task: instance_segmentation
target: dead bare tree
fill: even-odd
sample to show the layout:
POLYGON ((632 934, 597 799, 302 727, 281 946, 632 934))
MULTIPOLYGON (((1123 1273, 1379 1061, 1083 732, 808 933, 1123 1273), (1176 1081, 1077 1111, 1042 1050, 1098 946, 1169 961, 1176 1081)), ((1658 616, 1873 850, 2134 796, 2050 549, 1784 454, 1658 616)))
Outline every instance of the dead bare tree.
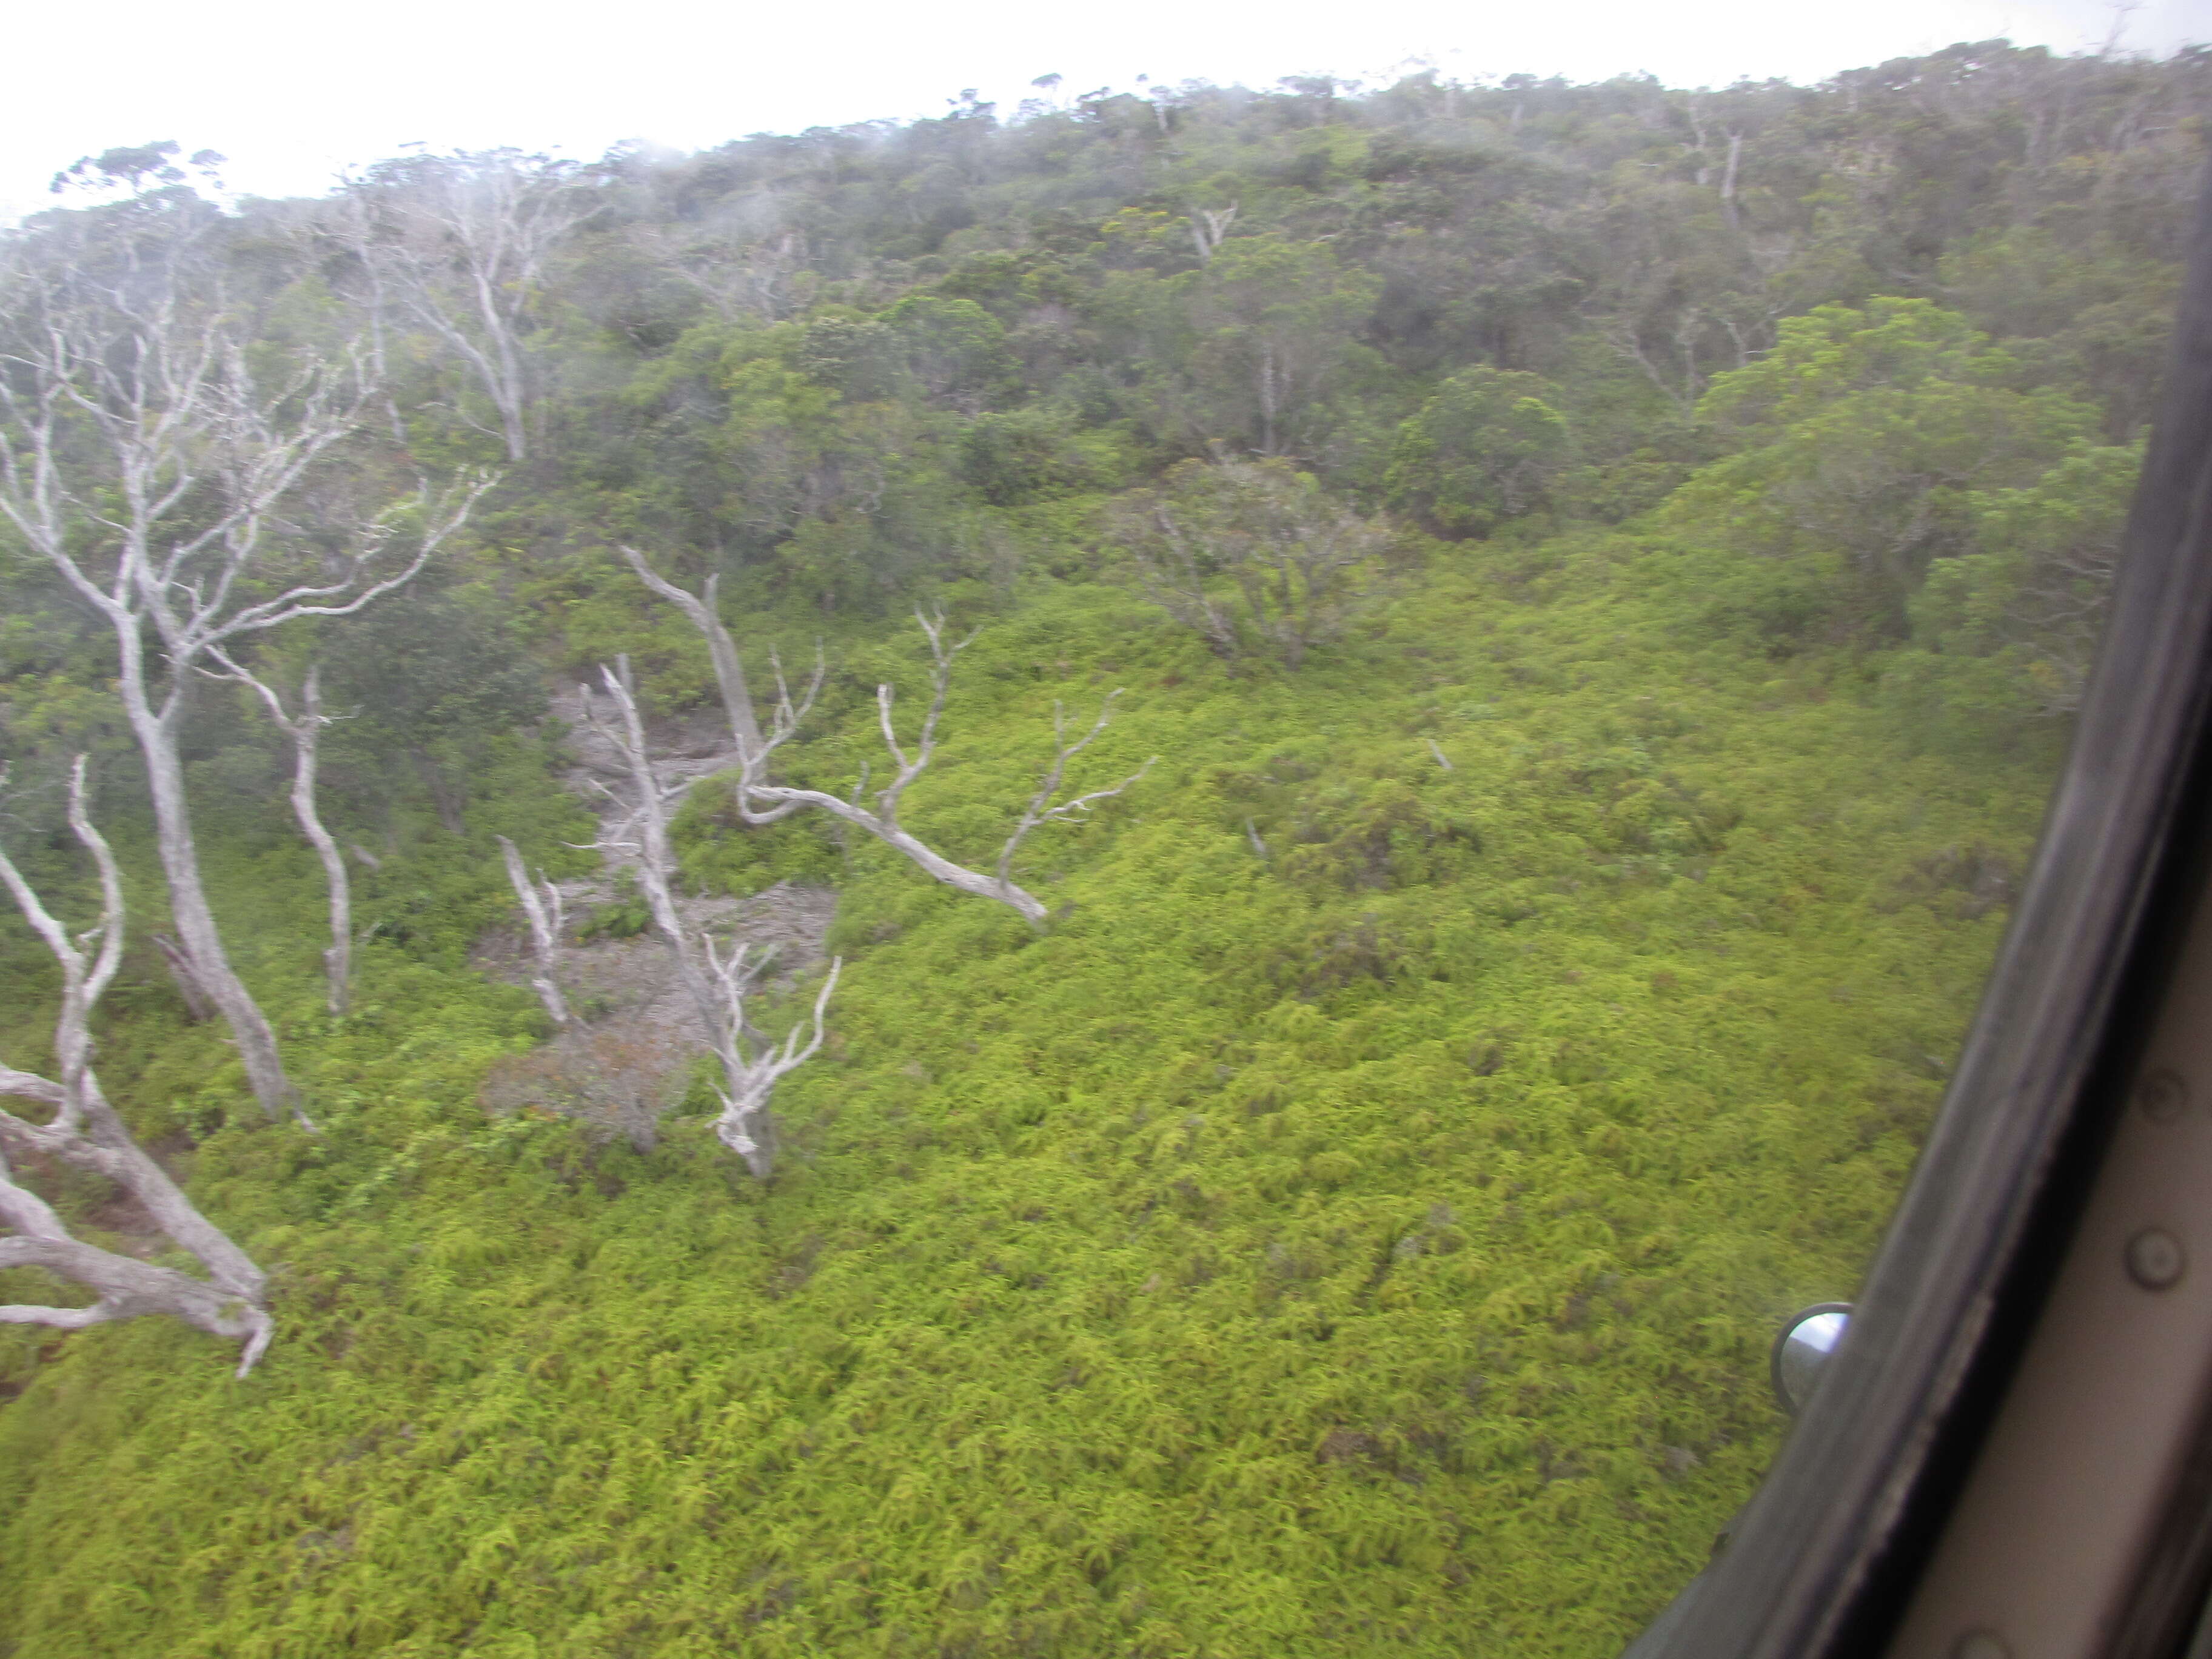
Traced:
POLYGON ((244 1343, 237 1375, 246 1375, 264 1351, 274 1328, 265 1304, 266 1276, 243 1251, 201 1213, 157 1163, 136 1144, 101 1090, 92 1064, 91 1014, 117 969, 123 946, 125 913, 119 872, 111 849, 87 814, 86 757, 78 756, 70 776, 68 821, 74 836, 96 863, 101 896, 100 921, 75 937, 47 908, 3 850, 0 850, 0 879, 62 969, 63 994, 55 1030, 56 1076, 52 1079, 0 1065, 0 1096, 30 1100, 53 1109, 43 1124, 0 1109, 0 1222, 13 1231, 0 1239, 0 1267, 40 1267, 95 1292, 89 1307, 0 1304, 0 1322, 71 1329, 149 1314, 167 1314, 209 1334, 244 1343), (129 1193, 167 1237, 194 1256, 210 1275, 207 1280, 76 1240, 52 1207, 16 1178, 14 1161, 59 1162, 101 1176, 129 1193))
POLYGON ((1705 383, 1697 359, 1697 348, 1705 319, 1705 309, 1696 305, 1684 305, 1675 311, 1671 326, 1671 346, 1680 367, 1679 380, 1675 369, 1656 359, 1646 347, 1639 321, 1630 315, 1601 319, 1597 336, 1614 352, 1636 364, 1686 425, 1692 420, 1705 383))
POLYGON ((685 929, 671 887, 676 863, 667 837, 666 806, 689 786, 662 787, 653 771, 627 657, 602 670, 602 683, 617 715, 612 723, 599 717, 590 687, 580 687, 585 721, 620 753, 629 775, 629 799, 599 786, 625 812, 615 827, 592 845, 600 851, 633 858, 655 931, 662 938, 723 1075, 716 1091, 723 1109, 716 1124, 718 1136, 741 1156, 752 1174, 765 1180, 775 1168, 775 1134, 769 1104, 775 1081, 819 1050, 824 1011, 842 964, 836 960, 814 1005, 812 1041, 800 1051, 796 1028, 779 1047, 756 1034, 746 1022, 745 997, 767 963, 764 957, 748 964, 749 951, 741 945, 725 957, 708 934, 685 929))
POLYGON ((633 233, 661 267, 704 297, 725 322, 760 319, 779 322, 804 302, 811 251, 803 229, 781 227, 781 208, 772 193, 762 192, 722 215, 725 223, 705 234, 689 226, 675 230, 640 228, 633 233))
POLYGON ((459 356, 498 416, 500 436, 511 462, 526 459, 534 389, 525 343, 547 257, 598 205, 568 162, 500 149, 409 159, 381 164, 353 186, 354 201, 331 222, 333 232, 349 245, 380 295, 387 294, 459 356))
POLYGON ((330 356, 303 354, 273 378, 255 366, 208 272, 205 227, 171 202, 148 208, 179 216, 96 242, 81 236, 52 247, 17 237, 0 257, 0 514, 112 629, 118 653, 118 690, 148 770, 162 864, 188 974, 230 1024, 255 1095, 270 1115, 300 1112, 267 1021, 228 962, 200 878, 177 741, 189 686, 210 653, 301 617, 346 616, 404 584, 463 522, 489 479, 465 479, 441 495, 421 491, 419 530, 403 553, 397 513, 386 512, 355 531, 347 552, 303 549, 283 532, 282 513, 301 497, 318 464, 355 430, 374 384, 358 341, 330 356))
POLYGON ((1237 655, 1242 644, 1236 611, 1229 597, 1217 590, 1218 565, 1205 537, 1170 500, 1155 495, 1119 504, 1114 532, 1117 542, 1132 552, 1138 583, 1148 599, 1177 623, 1200 635, 1216 655, 1227 659, 1237 655))
POLYGON ((702 594, 696 597, 655 574, 643 555, 625 544, 619 551, 652 592, 677 606, 706 640, 732 735, 741 757, 755 753, 763 744, 754 705, 734 641, 719 619, 716 599, 719 574, 708 575, 702 594))
MULTIPOLYGON (((1747 133, 1732 125, 1722 132, 1727 142, 1725 163, 1719 185, 1719 199, 1724 221, 1732 233, 1741 229, 1736 189, 1742 149, 1747 133)), ((1685 100, 1684 109, 1694 141, 1683 148, 1698 157, 1694 182, 1700 189, 1709 185, 1711 171, 1708 151, 1709 136, 1705 119, 1702 94, 1692 92, 1685 100)))
POLYGON ((1730 231, 1739 231, 1741 228, 1736 189, 1741 151, 1746 135, 1741 131, 1731 129, 1727 132, 1728 144, 1727 157, 1719 193, 1723 216, 1730 231))
POLYGON ((537 973, 531 981, 549 1016, 556 1026, 567 1025, 570 1015, 557 981, 559 943, 563 918, 562 898, 557 887, 540 872, 538 882, 533 883, 514 842, 504 836, 497 836, 508 879, 524 911, 530 930, 537 973))
POLYGON ((913 836, 897 819, 902 796, 933 757, 937 726, 947 696, 954 659, 969 641, 945 642, 943 618, 916 613, 933 659, 933 698, 913 754, 903 750, 892 723, 893 690, 887 684, 878 686, 878 726, 897 769, 891 783, 877 793, 874 811, 860 805, 866 783, 865 773, 851 798, 774 783, 768 770, 771 756, 792 738, 818 694, 824 672, 818 657, 813 678, 795 703, 780 662, 775 666, 778 694, 769 734, 760 735, 737 647, 714 605, 711 578, 703 601, 653 574, 641 555, 626 547, 623 552, 653 592, 678 605, 706 641, 741 763, 737 799, 741 820, 756 827, 775 823, 805 807, 816 807, 885 842, 941 883, 1012 907, 1036 927, 1049 915, 1044 903, 1012 881, 1012 858, 1030 832, 1046 822, 1080 822, 1095 803, 1120 794, 1147 773, 1157 756, 1113 786, 1054 805, 1069 763, 1103 732, 1120 690, 1109 695, 1091 730, 1071 744, 1066 738, 1062 711, 1054 704, 1054 757, 988 874, 955 864, 913 836))
POLYGON ((1195 210, 1187 219, 1194 243, 1202 264, 1208 264, 1221 245, 1239 212, 1240 204, 1233 203, 1224 210, 1195 210))
POLYGON ((337 842, 319 818, 316 793, 319 736, 331 718, 321 712, 319 666, 310 666, 303 680, 296 714, 288 711, 280 694, 264 679, 240 665, 218 646, 208 653, 221 668, 214 677, 233 680, 247 686, 260 697, 273 722, 292 740, 295 765, 289 799, 296 822, 317 854, 325 876, 331 944, 323 953, 326 981, 326 1006, 332 1016, 343 1016, 349 1005, 352 939, 349 875, 337 842))
POLYGON ((724 957, 711 938, 702 935, 702 943, 721 1000, 721 1015, 709 1033, 724 1077, 716 1091, 721 1108, 714 1126, 717 1137, 741 1157, 754 1175, 765 1178, 773 1168, 775 1124, 769 1109, 774 1086, 781 1077, 811 1059, 823 1045, 824 1012, 842 971, 842 958, 834 958, 812 1006, 810 1036, 802 1048, 799 1042, 808 1022, 794 1023, 781 1043, 758 1038, 757 1053, 749 1046, 744 999, 774 957, 774 947, 751 958, 749 946, 742 943, 724 957))
MULTIPOLYGON (((591 847, 634 861, 640 890, 720 1070, 717 1135, 764 1179, 775 1167, 775 1130, 769 1103, 776 1081, 817 1054, 823 1039, 823 1018, 842 964, 836 959, 813 1006, 810 1036, 801 1044, 805 1021, 773 1042, 750 1025, 745 1000, 769 962, 741 945, 725 951, 710 935, 684 927, 671 884, 676 865, 667 836, 667 806, 687 786, 663 787, 653 769, 627 657, 600 674, 616 718, 602 719, 589 685, 579 688, 585 721, 620 755, 629 776, 627 793, 598 784, 622 815, 591 847)), ((811 805, 876 836, 941 882, 1013 907, 1035 926, 1048 917, 1045 905, 1012 880, 1013 858, 1030 833, 1046 822, 1079 822, 1098 801, 1120 794, 1148 770, 1152 762, 1110 787, 1058 801, 1069 763, 1104 732, 1119 691, 1110 694, 1090 729, 1071 740, 1062 709, 1054 705, 1054 756, 988 874, 952 863, 907 831, 897 819, 901 797, 932 760, 955 659, 967 641, 947 644, 943 617, 917 614, 933 658, 933 699, 912 753, 902 744, 893 722, 891 687, 878 686, 878 722, 898 771, 870 809, 860 805, 866 775, 851 799, 768 781, 766 767, 775 751, 794 735, 821 689, 824 673, 818 658, 813 678, 796 701, 778 660, 773 727, 765 738, 742 731, 736 711, 750 711, 738 652, 712 604, 657 579, 634 550, 624 550, 647 584, 678 605, 706 637, 740 756, 738 805, 744 823, 769 824, 811 805)), ((532 918, 544 984, 552 977, 549 929, 516 851, 502 840, 511 883, 532 918)))

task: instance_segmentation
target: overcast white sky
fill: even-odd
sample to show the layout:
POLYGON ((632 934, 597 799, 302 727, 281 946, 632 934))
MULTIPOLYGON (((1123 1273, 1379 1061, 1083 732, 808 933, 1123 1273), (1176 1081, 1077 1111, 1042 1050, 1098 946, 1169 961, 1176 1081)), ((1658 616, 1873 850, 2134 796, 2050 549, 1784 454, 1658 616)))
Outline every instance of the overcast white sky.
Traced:
MULTIPOLYGON (((1038 75, 1060 73, 1065 93, 1188 78, 1264 86, 1289 73, 1378 76, 1418 55, 1461 79, 1523 71, 1585 80, 1646 70, 1671 85, 1724 84, 1743 76, 1814 81, 1840 70, 1961 40, 2004 36, 2067 52, 2096 48, 2114 26, 2108 0, 1595 0, 1546 6, 1524 0, 1294 0, 1227 5, 1218 0, 981 0, 638 3, 399 0, 364 7, 288 0, 211 0, 197 7, 125 0, 81 11, 46 0, 11 17, 5 34, 15 77, 0 111, 0 219, 51 204, 46 180, 81 154, 161 138, 225 153, 231 187, 263 194, 319 193, 340 168, 390 155, 413 140, 439 149, 509 144, 592 159, 628 137, 693 149, 753 132, 943 112, 947 100, 972 86, 1010 112, 1038 75)), ((2212 39, 2212 0, 2145 0, 2125 15, 2122 48, 2163 53, 2212 39)))

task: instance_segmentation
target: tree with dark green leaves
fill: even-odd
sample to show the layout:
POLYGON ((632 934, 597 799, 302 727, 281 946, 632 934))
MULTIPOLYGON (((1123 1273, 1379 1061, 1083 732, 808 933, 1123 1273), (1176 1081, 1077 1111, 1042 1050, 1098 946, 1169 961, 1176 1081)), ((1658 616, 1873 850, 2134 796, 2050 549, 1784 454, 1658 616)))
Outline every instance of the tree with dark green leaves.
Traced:
POLYGON ((1480 536, 1547 505, 1553 481, 1571 459, 1571 437, 1566 421, 1545 398, 1553 389, 1535 375, 1476 366, 1448 379, 1419 413, 1401 425, 1385 480, 1391 504, 1417 514, 1443 535, 1480 536))

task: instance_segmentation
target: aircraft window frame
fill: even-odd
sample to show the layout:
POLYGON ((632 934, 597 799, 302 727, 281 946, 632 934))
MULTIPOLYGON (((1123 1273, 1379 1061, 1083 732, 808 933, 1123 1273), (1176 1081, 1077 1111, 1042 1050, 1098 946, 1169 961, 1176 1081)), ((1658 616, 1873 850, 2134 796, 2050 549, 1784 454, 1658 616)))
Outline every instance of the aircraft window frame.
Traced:
MULTIPOLYGON (((1730 1528, 1726 1549, 1633 1648, 1638 1659, 1814 1659, 1882 1650, 1983 1443, 2080 1217, 2179 945, 2212 847, 2212 172, 2200 201, 2161 404, 2129 524, 2106 634, 2022 894, 1940 1115, 1857 1299, 1850 1332, 1760 1489, 1730 1528)), ((2158 1592, 2173 1602, 2165 1619, 2141 1617, 2127 1652, 2163 1651, 2173 1620, 2192 1614, 2212 1571, 2212 1537, 2183 1571, 2166 1561, 2158 1592)), ((2166 1531, 2188 1522, 2169 1506, 2166 1531)))

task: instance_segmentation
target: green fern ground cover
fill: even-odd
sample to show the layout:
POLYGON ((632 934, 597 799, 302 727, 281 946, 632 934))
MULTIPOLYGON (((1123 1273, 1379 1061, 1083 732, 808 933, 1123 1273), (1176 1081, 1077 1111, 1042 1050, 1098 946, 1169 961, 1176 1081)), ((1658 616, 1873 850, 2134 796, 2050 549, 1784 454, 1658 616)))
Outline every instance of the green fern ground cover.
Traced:
MULTIPOLYGON (((104 1054, 112 1091, 281 1284, 278 1345, 243 1383, 218 1346, 162 1322, 0 1339, 0 1653, 19 1656, 530 1656, 1609 1654, 1689 1575, 1776 1447, 1765 1346, 1791 1304, 1850 1292, 1927 1125, 2032 840, 2052 755, 1933 741, 1885 690, 1880 658, 1777 657, 1727 628, 1732 565, 1667 542, 1596 534, 1535 547, 1444 548, 1382 618, 1297 674, 1231 673, 1118 590, 1047 586, 992 622, 961 665, 940 764, 915 793, 916 829, 978 857, 1035 774, 1054 697, 1079 714, 1128 687, 1092 775, 1163 759, 1090 827, 1032 842, 1023 877, 1062 912, 1048 933, 799 828, 746 839, 702 788, 681 824, 694 878, 742 885, 812 871, 842 887, 834 945, 849 958, 824 1056, 786 1082, 787 1170, 763 1190, 689 1117, 644 1156, 535 1112, 494 1119, 475 1103, 486 1069, 541 1036, 528 995, 471 972, 467 942, 506 914, 490 846, 434 840, 372 878, 358 1012, 334 1024, 316 1006, 311 867, 280 833, 226 841, 223 910, 326 1131, 319 1139, 248 1121, 228 1051, 152 984, 118 994, 104 1054)), ((546 854, 579 827, 536 756, 517 747, 481 788, 546 854)), ((848 650, 840 706, 883 668, 916 685, 915 641, 890 628, 848 650)), ((828 721, 795 764, 846 779, 873 739, 856 717, 828 721)), ((34 1061, 37 964, 10 933, 11 1052, 34 1061)), ((99 1194, 76 1192, 74 1219, 100 1238, 99 1194)))

